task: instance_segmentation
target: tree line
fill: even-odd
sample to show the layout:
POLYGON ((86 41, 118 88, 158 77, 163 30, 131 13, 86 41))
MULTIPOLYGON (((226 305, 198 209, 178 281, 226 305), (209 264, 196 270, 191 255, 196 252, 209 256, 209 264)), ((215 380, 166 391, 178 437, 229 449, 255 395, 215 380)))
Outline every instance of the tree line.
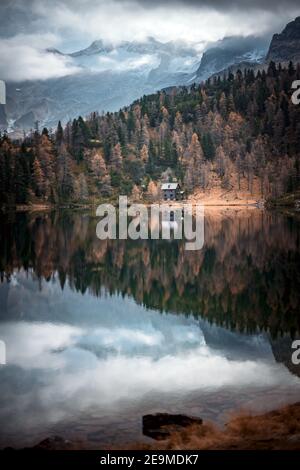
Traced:
POLYGON ((82 202, 122 194, 131 195, 133 199, 154 198, 158 196, 158 182, 177 179, 190 194, 199 189, 206 191, 218 186, 225 190, 246 188, 250 193, 259 192, 262 198, 275 197, 300 188, 300 106, 296 106, 291 102, 292 82, 300 79, 300 65, 281 66, 271 62, 266 69, 255 72, 251 69, 214 77, 199 85, 194 84, 190 87, 173 87, 142 98, 118 112, 102 114, 95 112, 84 119, 80 117, 69 122, 64 126, 59 122, 56 131, 36 128, 21 140, 12 141, 5 132, 0 139, 0 200, 2 204, 24 204, 37 201, 55 203, 70 201, 82 202))

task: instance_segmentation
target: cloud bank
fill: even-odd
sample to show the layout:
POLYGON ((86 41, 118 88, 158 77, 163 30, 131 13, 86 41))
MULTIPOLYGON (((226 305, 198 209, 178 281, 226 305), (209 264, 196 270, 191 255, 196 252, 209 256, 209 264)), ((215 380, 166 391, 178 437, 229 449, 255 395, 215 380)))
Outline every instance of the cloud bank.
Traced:
POLYGON ((2 80, 17 82, 25 80, 31 80, 55 78, 72 74, 77 73, 80 69, 73 64, 71 60, 67 57, 50 53, 45 50, 42 46, 47 46, 53 42, 53 38, 37 35, 31 36, 18 35, 12 38, 0 40, 0 55, 1 59, 0 70, 0 76, 2 80), (35 44, 39 44, 38 48, 35 44))
POLYGON ((183 0, 108 0, 2 0, 0 6, 0 78, 14 81, 52 78, 75 73, 79 70, 69 59, 63 56, 47 54, 43 49, 54 45, 64 52, 70 52, 86 47, 93 41, 97 39, 115 43, 125 40, 141 40, 148 36, 152 36, 164 42, 181 39, 193 43, 198 43, 202 51, 209 42, 216 41, 227 36, 270 35, 281 30, 285 24, 300 13, 299 0, 288 0, 284 2, 276 0, 271 3, 266 0, 183 0))

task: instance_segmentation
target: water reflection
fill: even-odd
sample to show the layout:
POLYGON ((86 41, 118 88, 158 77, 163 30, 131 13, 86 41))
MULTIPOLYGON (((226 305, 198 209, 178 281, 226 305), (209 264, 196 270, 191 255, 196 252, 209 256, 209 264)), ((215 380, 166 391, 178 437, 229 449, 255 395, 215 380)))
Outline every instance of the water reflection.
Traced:
POLYGON ((86 439, 90 446, 141 438, 141 419, 143 414, 157 411, 182 412, 224 422, 227 412, 241 406, 257 410, 271 408, 285 402, 299 400, 300 382, 296 371, 292 374, 287 367, 288 356, 283 354, 281 332, 287 339, 299 329, 299 223, 297 219, 255 210, 242 212, 229 211, 207 214, 205 221, 206 242, 203 251, 191 253, 184 250, 181 242, 145 241, 99 241, 95 235, 96 219, 86 214, 50 214, 39 216, 17 215, 1 224, 0 267, 3 282, 0 286, 1 338, 6 341, 8 365, 0 368, 0 446, 33 444, 52 434, 61 434, 66 437, 86 439))
MULTIPOLYGON (((125 240, 99 241, 95 235, 97 219, 86 214, 55 213, 39 216, 13 215, 11 220, 1 219, 0 242, 0 271, 2 280, 14 281, 13 276, 21 267, 30 274, 30 278, 52 282, 59 282, 62 290, 67 279, 72 290, 99 296, 104 293, 128 295, 144 306, 162 311, 184 313, 204 317, 218 324, 243 331, 254 332, 258 329, 270 330, 273 336, 283 332, 294 332, 299 330, 300 282, 299 268, 300 262, 300 223, 299 219, 255 210, 241 211, 227 210, 211 212, 205 217, 205 248, 195 252, 185 251, 183 241, 135 241, 125 240)), ((6 315, 6 292, 4 287, 1 301, 2 318, 6 315)), ((44 313, 52 321, 55 314, 53 310, 44 313)), ((13 314, 18 318, 20 314, 19 305, 13 314)), ((14 302, 22 302, 18 293, 14 302)))

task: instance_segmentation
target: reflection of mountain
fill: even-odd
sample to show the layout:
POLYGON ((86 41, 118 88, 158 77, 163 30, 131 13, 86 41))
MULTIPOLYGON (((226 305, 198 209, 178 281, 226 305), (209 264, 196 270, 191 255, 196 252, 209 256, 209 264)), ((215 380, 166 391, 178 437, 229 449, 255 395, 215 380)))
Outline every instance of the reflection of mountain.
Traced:
POLYGON ((8 318, 0 323, 1 336, 7 345, 9 364, 4 368, 0 368, 1 390, 0 423, 0 447, 32 445, 40 440, 40 436, 51 432, 71 439, 75 429, 81 438, 92 432, 97 435, 98 444, 130 437, 135 441, 141 430, 141 415, 158 410, 177 411, 223 422, 229 411, 249 402, 250 396, 259 407, 262 394, 268 394, 266 408, 273 406, 291 391, 298 397, 300 384, 280 364, 276 365, 266 336, 257 334, 250 337, 210 326, 205 322, 181 315, 160 314, 136 304, 132 299, 115 296, 98 298, 72 291, 67 284, 62 293, 57 279, 52 282, 41 281, 40 290, 36 279, 26 278, 24 272, 14 276, 11 283, 8 318), (15 304, 21 313, 20 320, 13 320, 15 304), (270 392, 273 388, 276 394, 270 402, 270 392))
POLYGON ((270 340, 271 345, 274 356, 276 361, 283 364, 294 374, 300 377, 300 365, 293 364, 292 360, 292 354, 296 350, 292 349, 292 344, 295 339, 299 339, 299 337, 293 339, 289 336, 283 336, 274 340, 270 340))
POLYGON ((96 238, 96 217, 78 213, 10 214, 0 218, 0 319, 1 338, 7 345, 8 365, 1 369, 0 447, 33 445, 51 432, 69 439, 96 436, 95 446, 124 442, 124 437, 134 442, 140 438, 142 415, 159 411, 199 415, 206 420, 223 423, 233 410, 244 408, 260 411, 278 406, 282 400, 295 401, 299 395, 299 380, 281 364, 275 362, 272 349, 278 362, 286 363, 282 353, 262 330, 275 334, 279 331, 289 331, 299 327, 299 221, 256 209, 239 212, 234 209, 207 213, 205 220, 205 246, 200 252, 186 252, 182 241, 101 241, 96 238), (250 331, 252 335, 241 334, 239 330, 250 331), (172 313, 158 314, 157 309, 172 313))
POLYGON ((75 295, 68 285, 64 287, 64 296, 60 298, 61 294, 57 276, 49 286, 45 281, 40 284, 27 277, 23 272, 12 278, 11 283, 0 284, 0 297, 2 308, 2 319, 18 319, 19 313, 22 312, 22 321, 29 323, 43 322, 45 324, 57 323, 79 328, 87 332, 77 339, 77 346, 99 357, 120 353, 129 354, 147 355, 155 358, 166 355, 192 350, 203 346, 229 360, 241 360, 272 359, 271 349, 266 335, 258 333, 252 336, 230 331, 216 325, 212 325, 206 320, 180 315, 159 315, 153 310, 144 310, 131 299, 118 297, 108 298, 102 296, 100 300, 93 297, 75 295))
POLYGON ((205 344, 214 351, 218 352, 231 360, 238 357, 242 360, 252 360, 264 358, 270 358, 272 355, 271 349, 265 335, 261 334, 250 336, 242 335, 232 331, 227 330, 222 327, 217 326, 213 324, 213 325, 204 320, 200 319, 199 321, 199 325, 203 334, 205 344))
MULTIPOLYGON (((12 273, 15 268, 33 269, 35 276, 50 280, 57 271, 62 288, 68 278, 71 288, 83 293, 88 289, 95 295, 102 296, 104 287, 109 293, 127 294, 147 307, 163 311, 178 312, 200 316, 229 328, 254 332, 258 329, 269 330, 273 335, 281 331, 299 330, 300 293, 299 266, 299 221, 275 214, 253 210, 243 214, 227 211, 224 217, 219 213, 213 215, 207 214, 205 220, 205 244, 203 249, 197 252, 186 252, 182 242, 150 241, 99 241, 95 235, 96 219, 83 215, 46 215, 38 217, 17 216, 17 222, 14 226, 6 220, 1 223, 0 266, 4 278, 12 273)), ((2 313, 5 317, 5 309, 2 302, 2 313)))

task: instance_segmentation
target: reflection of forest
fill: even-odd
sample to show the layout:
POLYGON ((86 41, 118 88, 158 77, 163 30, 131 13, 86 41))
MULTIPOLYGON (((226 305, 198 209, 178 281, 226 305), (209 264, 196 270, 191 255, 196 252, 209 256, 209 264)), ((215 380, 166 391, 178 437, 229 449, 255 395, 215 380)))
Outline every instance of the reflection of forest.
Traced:
POLYGON ((205 220, 205 244, 203 250, 190 252, 184 250, 184 241, 99 241, 96 236, 97 219, 86 214, 50 213, 37 216, 22 214, 16 214, 1 220, 0 239, 0 269, 3 282, 17 269, 32 269, 37 277, 50 280, 57 271, 62 289, 67 278, 71 287, 83 293, 88 289, 92 294, 100 296, 104 288, 110 293, 120 292, 130 296, 147 307, 167 311, 199 315, 226 327, 252 332, 258 329, 270 330, 273 336, 280 332, 299 332, 300 320, 300 230, 300 221, 294 218, 257 210, 231 211, 216 211, 207 214, 205 220))

